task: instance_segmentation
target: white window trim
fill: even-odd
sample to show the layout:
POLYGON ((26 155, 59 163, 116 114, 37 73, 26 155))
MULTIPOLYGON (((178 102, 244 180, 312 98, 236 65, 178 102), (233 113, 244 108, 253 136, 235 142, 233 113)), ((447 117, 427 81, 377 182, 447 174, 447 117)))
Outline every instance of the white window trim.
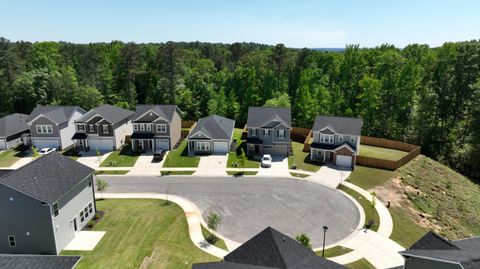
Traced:
POLYGON ((156 126, 158 134, 159 133, 166 133, 167 131, 167 129, 166 124, 157 124, 156 126))
POLYGON ((108 125, 107 124, 103 124, 102 127, 103 134, 104 133, 109 133, 108 125))
POLYGON ((196 150, 205 151, 209 151, 210 149, 210 142, 201 141, 197 141, 195 144, 195 146, 196 150))
POLYGON ((16 239, 14 235, 8 235, 7 239, 8 237, 9 247, 17 247, 16 246, 16 239), (13 241, 10 239, 13 238, 13 241), (11 243, 13 242, 13 246, 12 245, 11 243))
POLYGON ((143 124, 140 124, 140 131, 145 131, 145 124, 141 123, 143 124))
POLYGON ((138 124, 133 124, 134 131, 138 131, 139 127, 138 129, 138 124))
POLYGON ((92 202, 90 202, 79 212, 79 216, 80 222, 82 225, 87 220, 89 216, 93 214, 93 207, 92 202), (83 217, 83 221, 82 219, 83 217))
POLYGON ((343 142, 344 138, 344 136, 342 135, 338 135, 338 140, 339 142, 343 142))
POLYGON ((94 132, 95 131, 94 126, 93 124, 89 124, 89 132, 94 132))
POLYGON ((285 130, 281 129, 282 130, 278 130, 278 138, 281 139, 285 139, 285 130))
POLYGON ((80 131, 85 131, 85 125, 83 124, 78 124, 77 126, 77 130, 80 131))
POLYGON ((332 144, 334 143, 334 137, 333 135, 325 134, 320 134, 320 141, 321 143, 332 144))
POLYGON ((251 136, 257 136, 257 129, 253 129, 252 127, 251 132, 251 136))
POLYGON ((38 134, 53 134, 53 129, 52 125, 36 125, 36 130, 38 134))
POLYGON ((265 137, 269 137, 269 129, 263 129, 263 136, 265 137))
POLYGON ((146 129, 147 131, 151 131, 151 126, 152 128, 151 124, 146 124, 146 129))
POLYGON ((54 217, 58 216, 59 214, 59 208, 60 210, 58 203, 59 202, 54 202, 52 205, 52 209, 54 217), (55 209, 55 204, 57 208, 57 210, 55 210, 55 209))

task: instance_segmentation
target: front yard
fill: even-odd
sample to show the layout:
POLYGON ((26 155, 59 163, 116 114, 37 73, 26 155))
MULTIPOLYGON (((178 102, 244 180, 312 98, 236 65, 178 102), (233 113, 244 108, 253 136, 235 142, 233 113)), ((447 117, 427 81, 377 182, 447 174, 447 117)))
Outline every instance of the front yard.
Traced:
POLYGON ((366 190, 382 185, 388 181, 394 174, 394 172, 387 170, 373 168, 362 166, 356 165, 354 171, 349 175, 348 181, 366 190))
POLYGON ((396 150, 394 149, 385 148, 372 146, 360 144, 360 149, 359 156, 371 157, 376 158, 395 161, 400 159, 403 157, 408 154, 408 152, 396 150))
POLYGON ((181 142, 181 143, 177 149, 171 150, 168 154, 164 163, 163 167, 198 167, 199 161, 201 160, 197 157, 195 156, 189 156, 188 153, 187 141, 186 139, 181 142))
POLYGON ((165 201, 150 199, 109 199, 96 202, 98 209, 105 212, 103 219, 92 229, 107 232, 93 251, 62 251, 62 255, 83 255, 76 269, 93 268, 146 268, 175 269, 180 268, 191 269, 193 263, 218 261, 218 259, 205 253, 193 245, 188 233, 188 225, 183 210, 175 204, 166 205, 165 201))
MULTIPOLYGON (((246 147, 246 141, 241 139, 242 131, 242 129, 235 128, 237 129, 234 129, 233 139, 237 139, 237 147, 235 152, 231 152, 228 154, 227 167, 230 168, 241 167, 239 157, 242 153, 242 148, 246 155, 247 150, 246 147)), ((260 162, 252 159, 247 159, 244 168, 259 168, 260 164, 260 162)))
POLYGON ((25 151, 21 151, 22 147, 16 147, 18 148, 6 150, 0 153, 0 167, 9 167, 19 160, 23 157, 27 156, 29 154, 25 151))
POLYGON ((309 171, 313 172, 317 172, 320 168, 320 164, 318 164, 310 162, 309 157, 309 152, 303 152, 303 147, 305 146, 301 143, 292 141, 293 155, 288 157, 288 164, 291 169, 292 165, 296 165, 297 169, 309 171))
POLYGON ((118 151, 113 151, 100 165, 100 167, 133 167, 138 158, 141 154, 142 153, 132 151, 131 145, 127 144, 120 150, 118 151))

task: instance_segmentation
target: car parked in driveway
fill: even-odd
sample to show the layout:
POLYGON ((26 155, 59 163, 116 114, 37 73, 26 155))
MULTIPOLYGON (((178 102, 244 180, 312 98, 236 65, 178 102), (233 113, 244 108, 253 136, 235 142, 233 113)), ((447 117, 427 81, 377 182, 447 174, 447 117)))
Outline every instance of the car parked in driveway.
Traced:
POLYGON ((54 148, 42 148, 39 152, 40 155, 45 155, 55 151, 57 150, 54 148))
POLYGON ((165 153, 165 151, 161 149, 160 150, 156 150, 153 155, 153 160, 151 161, 155 162, 159 162, 163 160, 165 153))
POLYGON ((271 155, 267 154, 263 155, 263 156, 261 160, 261 166, 265 168, 267 168, 271 167, 272 163, 272 159, 271 155))

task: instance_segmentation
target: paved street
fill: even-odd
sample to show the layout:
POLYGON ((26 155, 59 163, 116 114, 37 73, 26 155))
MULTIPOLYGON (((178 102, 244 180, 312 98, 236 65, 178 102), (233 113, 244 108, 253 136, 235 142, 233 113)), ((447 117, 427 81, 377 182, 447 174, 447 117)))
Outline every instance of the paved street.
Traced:
POLYGON ((303 232, 311 237, 313 247, 321 247, 323 236, 322 226, 326 224, 329 228, 326 240, 327 245, 338 241, 350 235, 357 228, 360 218, 360 214, 352 201, 337 191, 321 185, 296 179, 266 177, 244 178, 222 177, 182 177, 178 176, 160 177, 136 177, 130 176, 116 177, 102 176, 110 185, 108 192, 117 193, 165 193, 167 189, 169 193, 184 197, 196 204, 205 219, 208 212, 218 212, 223 220, 218 232, 229 239, 242 243, 249 239, 267 226, 271 226, 293 237, 303 232))

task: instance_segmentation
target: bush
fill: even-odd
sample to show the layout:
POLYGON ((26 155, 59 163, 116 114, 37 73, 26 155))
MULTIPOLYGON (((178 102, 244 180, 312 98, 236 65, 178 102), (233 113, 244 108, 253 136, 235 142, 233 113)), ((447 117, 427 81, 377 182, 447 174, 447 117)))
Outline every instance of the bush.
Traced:
POLYGON ((95 224, 95 221, 91 220, 87 223, 86 227, 90 229, 92 229, 95 224))
POLYGON ((96 213, 93 218, 93 220, 96 220, 100 218, 100 214, 96 213))

